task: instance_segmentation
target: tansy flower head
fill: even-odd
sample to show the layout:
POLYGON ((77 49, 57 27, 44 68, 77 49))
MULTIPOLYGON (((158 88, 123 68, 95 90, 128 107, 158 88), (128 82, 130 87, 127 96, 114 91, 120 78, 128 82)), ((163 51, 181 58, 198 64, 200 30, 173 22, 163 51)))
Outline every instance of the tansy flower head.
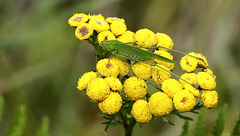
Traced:
POLYGON ((109 29, 109 25, 104 19, 97 17, 92 17, 89 22, 89 23, 93 28, 95 30, 99 33, 99 32, 108 31, 109 29))
POLYGON ((107 17, 106 20, 108 23, 112 23, 114 21, 119 21, 123 23, 125 23, 125 20, 121 18, 115 17, 107 17))
MULTIPOLYGON (((163 50, 155 50, 154 53, 158 55, 162 56, 171 60, 173 60, 173 56, 168 52, 163 50)), ((174 69, 175 63, 169 63, 161 60, 155 59, 153 60, 158 64, 166 66, 168 68, 170 69, 168 70, 173 70, 174 69)))
POLYGON ((77 87, 79 91, 81 91, 87 88, 88 84, 94 79, 97 78, 97 73, 92 71, 91 72, 87 72, 83 74, 84 75, 80 77, 82 78, 79 78, 78 82, 78 86, 77 87))
POLYGON ((117 63, 117 64, 119 68, 119 77, 123 77, 129 73, 130 69, 130 64, 124 60, 116 56, 112 57, 111 60, 112 60, 117 63))
POLYGON ((150 111, 149 105, 148 105, 147 101, 143 100, 137 100, 133 105, 132 107, 132 111, 131 112, 135 120, 140 123, 147 123, 152 119, 152 115, 150 111))
POLYGON ((89 84, 86 91, 86 95, 92 100, 97 101, 101 101, 105 99, 110 93, 110 88, 106 81, 104 79, 100 78, 96 78, 92 80, 89 84))
MULTIPOLYGON (((167 35, 163 33, 156 33, 157 39, 157 45, 155 46, 160 46, 165 47, 171 49, 173 48, 174 44, 171 38, 167 35)), ((159 50, 170 51, 167 49, 163 48, 159 48, 159 50)))
POLYGON ((69 18, 68 22, 70 26, 76 27, 82 23, 83 23, 87 22, 89 18, 88 17, 88 16, 82 13, 77 14, 79 13, 77 13, 75 14, 70 18, 69 18))
POLYGON ((202 53, 196 53, 192 52, 187 54, 197 57, 202 59, 197 59, 198 63, 198 67, 203 68, 207 68, 209 66, 207 61, 206 57, 201 54, 202 53))
POLYGON ((218 93, 214 90, 211 91, 207 90, 203 90, 201 96, 201 100, 202 100, 205 107, 209 109, 213 108, 217 105, 218 101, 218 93))
POLYGON ((180 63, 181 68, 185 71, 188 72, 192 72, 196 70, 198 63, 197 59, 193 57, 186 55, 185 56, 181 58, 180 63))
POLYGON ((147 29, 142 29, 138 30, 135 34, 135 41, 138 46, 147 47, 155 46, 157 42, 157 38, 155 34, 155 32, 154 34, 151 30, 147 29))
POLYGON ((75 31, 75 36, 80 40, 88 39, 93 33, 93 28, 91 27, 92 26, 86 23, 82 23, 80 24, 79 24, 75 31))
POLYGON ((194 108, 195 104, 196 104, 196 100, 192 93, 188 92, 190 91, 182 90, 184 91, 180 91, 176 93, 173 99, 173 102, 176 109, 181 112, 185 112, 189 111, 194 108))
POLYGON ((134 43, 135 41, 135 33, 134 33, 131 31, 127 30, 126 32, 121 35, 117 37, 117 40, 124 43, 134 43))
POLYGON ((156 64, 161 67, 162 67, 162 68, 156 67, 158 66, 153 66, 152 69, 152 77, 153 81, 157 84, 162 84, 163 81, 170 78, 171 76, 172 75, 168 72, 162 69, 163 68, 167 70, 170 71, 168 68, 162 65, 160 65, 156 64))
POLYGON ((171 98, 166 94, 162 92, 157 92, 152 95, 151 96, 148 103, 149 104, 150 112, 155 116, 162 117, 167 115, 172 111, 173 107, 173 103, 171 98))
POLYGON ((173 98, 176 93, 180 91, 182 91, 182 87, 180 83, 176 80, 172 78, 165 80, 162 82, 162 88, 163 92, 167 94, 169 97, 173 98))
POLYGON ((122 34, 126 32, 127 28, 125 24, 126 23, 124 23, 120 21, 113 21, 111 25, 110 26, 111 32, 115 34, 117 36, 122 34))
POLYGON ((108 78, 104 78, 104 79, 108 84, 110 87, 110 88, 112 91, 116 91, 121 92, 123 87, 121 82, 118 78, 114 77, 106 77, 108 78))
POLYGON ((208 68, 204 68, 203 71, 203 72, 207 72, 208 73, 215 79, 216 79, 216 76, 214 75, 212 70, 208 68))
POLYGON ((108 97, 104 100, 98 103, 98 105, 99 109, 103 112, 101 113, 109 114, 109 115, 117 113, 121 108, 122 104, 122 99, 118 92, 111 92, 108 97))
POLYGON ((117 77, 119 74, 119 68, 117 64, 114 60, 108 59, 101 59, 103 60, 99 60, 97 63, 96 68, 98 72, 102 75, 106 77, 117 77))
POLYGON ((93 15, 88 14, 90 15, 88 15, 89 17, 89 19, 99 19, 104 20, 106 19, 102 16, 103 15, 99 13, 98 15, 93 14, 93 15))
POLYGON ((127 97, 132 100, 136 100, 141 99, 147 94, 147 85, 145 81, 134 76, 129 78, 124 82, 124 92, 127 97))
POLYGON ((191 85, 186 83, 184 86, 184 88, 187 92, 188 91, 194 95, 195 97, 199 98, 200 94, 199 90, 194 87, 191 85))
POLYGON ((116 39, 113 33, 109 31, 103 31, 105 32, 100 32, 98 35, 98 40, 99 44, 104 41, 113 40, 115 40, 116 39))
MULTIPOLYGON (((135 62, 132 67, 132 69, 134 73, 136 76, 136 77, 140 78, 144 80, 146 80, 150 78, 152 73, 151 70, 152 70, 152 66, 141 62, 135 62)), ((144 62, 150 63, 152 63, 148 60, 144 62)))
POLYGON ((197 77, 196 73, 185 73, 180 76, 182 78, 181 80, 180 78, 179 81, 183 88, 185 85, 185 84, 189 84, 188 83, 182 80, 183 78, 185 80, 194 85, 197 83, 197 77))
POLYGON ((215 80, 209 73, 205 72, 198 72, 197 75, 197 82, 198 84, 202 89, 211 90, 215 89, 216 85, 216 81, 215 80))

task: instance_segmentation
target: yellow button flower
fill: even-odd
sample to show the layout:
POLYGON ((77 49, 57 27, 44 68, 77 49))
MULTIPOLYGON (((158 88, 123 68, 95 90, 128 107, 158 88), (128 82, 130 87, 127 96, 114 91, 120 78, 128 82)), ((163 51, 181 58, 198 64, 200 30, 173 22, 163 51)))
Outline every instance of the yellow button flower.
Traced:
POLYGON ((147 123, 152 119, 152 115, 150 111, 149 105, 148 105, 147 101, 143 100, 137 100, 133 105, 132 107, 132 111, 131 112, 135 120, 140 123, 147 123))
POLYGON ((130 69, 130 64, 126 61, 116 56, 112 57, 111 60, 112 60, 117 63, 117 64, 119 68, 119 77, 123 77, 129 73, 130 69))
MULTIPOLYGON (((157 84, 162 84, 163 81, 167 79, 171 78, 171 74, 168 72, 156 66, 153 66, 152 69, 152 77, 153 81, 157 84)), ((169 71, 170 71, 168 68, 162 65, 160 65, 156 64, 159 66, 169 71)))
POLYGON ((199 98, 200 94, 199 90, 194 87, 191 85, 186 83, 184 86, 184 88, 187 92, 188 91, 194 95, 195 97, 199 98))
POLYGON ((103 31, 105 32, 100 32, 98 35, 98 40, 99 44, 104 41, 112 40, 116 40, 116 39, 113 33, 109 31, 103 31))
POLYGON ((103 113, 111 115, 116 113, 121 109, 122 103, 122 99, 118 92, 111 92, 108 97, 104 100, 98 103, 98 106, 99 108, 102 112, 103 113))
POLYGON ((100 14, 94 15, 96 14, 90 15, 89 13, 88 17, 89 15, 89 19, 98 19, 105 20, 104 16, 103 15, 99 13, 100 14))
POLYGON ((196 53, 192 52, 187 54, 197 57, 202 59, 197 59, 198 63, 198 67, 203 68, 207 68, 209 66, 206 58, 203 54, 199 53, 196 53))
POLYGON ((101 59, 103 60, 99 60, 97 63, 96 68, 98 72, 102 75, 106 77, 117 77, 119 74, 119 67, 115 61, 110 59, 101 59))
POLYGON ((197 82, 198 84, 202 89, 211 90, 215 89, 216 85, 216 82, 214 78, 209 73, 205 72, 198 72, 197 75, 197 82))
POLYGON ((77 87, 79 91, 82 91, 87 88, 88 84, 94 79, 97 78, 97 73, 92 71, 91 72, 87 72, 82 75, 80 79, 79 77, 78 84, 78 86, 77 87))
POLYGON ((110 28, 111 32, 117 36, 118 36, 126 32, 127 28, 125 24, 126 23, 124 23, 120 21, 113 21, 111 25, 110 24, 110 28))
MULTIPOLYGON (((135 62, 132 67, 132 69, 136 77, 140 78, 144 80, 146 80, 150 78, 152 73, 151 70, 152 70, 152 66, 141 62, 135 62)), ((150 63, 152 63, 148 60, 144 62, 150 63)))
POLYGON ((155 32, 154 34, 151 30, 147 29, 142 29, 138 30, 135 34, 135 40, 137 45, 143 47, 148 47, 155 46, 157 42, 157 38, 155 34, 155 32))
POLYGON ((141 99, 147 94, 147 85, 145 81, 141 79, 138 79, 138 78, 134 76, 129 78, 124 82, 124 92, 127 97, 132 100, 136 100, 141 99))
POLYGON ((114 77, 106 77, 108 78, 104 78, 104 79, 108 84, 109 85, 111 90, 114 91, 116 91, 121 92, 123 87, 122 83, 121 82, 118 78, 114 77))
POLYGON ((192 93, 188 92, 190 91, 182 90, 184 91, 181 91, 175 94, 174 99, 173 97, 173 102, 176 109, 181 112, 185 112, 189 111, 194 108, 195 104, 196 104, 196 100, 192 93))
POLYGON ((186 55, 185 56, 181 58, 180 63, 181 68, 185 71, 188 72, 192 72, 196 70, 198 63, 197 59, 193 57, 186 55))
POLYGON ((153 115, 155 116, 162 117, 168 115, 173 109, 173 103, 171 98, 166 94, 162 92, 157 92, 152 95, 151 96, 148 103, 149 105, 150 110, 153 115))
POLYGON ((163 92, 167 94, 169 97, 173 98, 176 93, 180 91, 182 91, 182 87, 180 83, 176 80, 172 78, 165 80, 162 82, 162 88, 163 92))
POLYGON ((217 105, 218 101, 218 93, 214 90, 211 91, 207 90, 203 90, 201 96, 201 100, 202 100, 205 107, 209 109, 213 108, 217 105))
POLYGON ((69 18, 68 22, 70 26, 76 27, 80 25, 82 23, 83 23, 87 22, 89 18, 88 17, 88 16, 82 13, 78 13, 74 14, 71 18, 69 18))
POLYGON ((99 32, 108 31, 109 29, 109 25, 105 20, 100 17, 92 17, 89 21, 89 23, 93 28, 95 30, 99 33, 99 32))
POLYGON ((106 21, 111 24, 113 21, 119 21, 123 23, 125 23, 125 20, 121 18, 115 17, 108 17, 107 16, 106 21))
POLYGON ((117 40, 124 43, 134 43, 135 41, 135 33, 131 31, 127 30, 126 32, 121 35, 117 37, 117 40))
POLYGON ((86 95, 92 100, 97 101, 101 101, 105 99, 110 93, 110 88, 106 81, 104 79, 100 78, 96 78, 92 80, 89 84, 86 91, 86 95))
MULTIPOLYGON (((160 46, 165 47, 171 49, 173 48, 174 44, 172 40, 167 34, 161 33, 156 33, 157 39, 157 45, 155 46, 160 46)), ((159 50, 170 51, 168 49, 160 48, 159 49, 159 50)))
POLYGON ((214 75, 212 70, 208 68, 204 68, 203 71, 203 72, 207 72, 208 73, 215 79, 216 79, 216 76, 214 75))
MULTIPOLYGON (((185 73, 180 76, 180 77, 185 80, 194 85, 196 85, 197 81, 197 77, 196 73, 185 73)), ((189 84, 184 81, 180 79, 179 80, 179 81, 183 88, 185 85, 185 84, 189 84)))
POLYGON ((80 40, 88 39, 93 33, 93 30, 92 26, 86 23, 83 23, 79 24, 75 31, 75 36, 80 40))
MULTIPOLYGON (((171 60, 173 60, 173 56, 168 52, 163 50, 155 50, 154 53, 158 55, 162 56, 171 60)), ((175 63, 169 63, 161 60, 155 59, 153 60, 158 64, 166 66, 168 68, 170 69, 168 70, 173 70, 174 69, 175 63)))

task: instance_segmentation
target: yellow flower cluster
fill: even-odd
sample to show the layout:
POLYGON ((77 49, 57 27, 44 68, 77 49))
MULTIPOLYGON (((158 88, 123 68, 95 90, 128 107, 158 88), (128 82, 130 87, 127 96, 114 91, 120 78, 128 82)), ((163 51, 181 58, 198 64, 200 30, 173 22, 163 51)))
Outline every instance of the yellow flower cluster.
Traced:
MULTIPOLYGON (((92 72, 94 71, 84 73, 79 79, 77 88, 81 91, 86 90, 86 94, 91 100, 98 101, 98 106, 99 108, 103 113, 111 115, 111 114, 115 114, 121 109, 122 103, 122 98, 120 94, 119 94, 123 89, 123 85, 121 81, 120 81, 118 77, 122 77, 128 74, 128 73, 130 69, 130 64, 122 59, 115 56, 116 57, 114 57, 110 59, 105 59, 99 60, 96 66, 97 72, 92 72)), ((141 98, 145 96, 147 87, 145 81, 142 80, 143 85, 145 89, 145 93, 141 98)), ((140 88, 142 87, 140 84, 140 88)))
MULTIPOLYGON (((173 48, 174 43, 173 42, 171 38, 167 35, 163 33, 155 33, 152 31, 146 28, 142 29, 140 29, 134 33, 133 31, 127 30, 127 27, 124 19, 116 17, 107 17, 106 19, 101 15, 103 14, 93 15, 87 15, 83 13, 76 13, 71 17, 69 18, 68 22, 70 26, 75 27, 76 27, 75 34, 75 35, 78 39, 83 40, 87 39, 93 34, 93 30, 97 32, 98 42, 100 43, 104 41, 113 40, 118 40, 124 43, 135 43, 138 45, 136 46, 144 47, 159 46, 163 47, 158 50, 168 51, 173 48)), ((168 54, 168 55, 163 57, 168 57, 172 58, 172 56, 168 54)))
POLYGON ((215 82, 216 77, 211 69, 208 68, 209 65, 206 58, 203 54, 199 53, 190 52, 181 59, 180 63, 181 67, 186 73, 182 74, 181 77, 183 79, 178 79, 181 84, 184 90, 186 90, 193 94, 193 96, 197 97, 201 97, 203 104, 206 108, 212 108, 217 105, 218 99, 218 95, 216 91, 215 92, 216 84, 216 80, 215 82), (205 91, 200 91, 193 86, 198 86, 205 91), (203 70, 199 72, 198 72, 197 68, 203 70), (184 79, 185 81, 181 80, 184 79), (184 82, 187 81, 188 83, 184 82))
MULTIPOLYGON (((181 68, 186 72, 180 76, 179 80, 173 79, 171 71, 175 68, 175 63, 170 63, 156 59, 150 60, 146 60, 142 62, 137 62, 131 63, 116 56, 109 58, 100 58, 96 65, 96 72, 91 71, 84 74, 79 79, 77 88, 81 91, 86 90, 86 94, 91 100, 98 101, 98 107, 103 113, 111 115, 116 113, 121 109, 123 102, 123 96, 134 102, 131 112, 135 120, 140 123, 148 123, 152 118, 152 116, 163 117, 171 113, 173 109, 175 109, 181 112, 187 112, 192 110, 196 103, 196 98, 200 98, 206 108, 211 108, 215 107, 218 101, 218 95, 215 90, 216 84, 216 78, 211 69, 208 68, 207 58, 200 53, 191 52, 181 58, 180 63, 181 68), (149 80, 161 86, 161 92, 156 92, 149 97, 151 98, 146 97, 148 91, 147 80, 149 80), (157 64, 157 66, 153 66, 145 63, 157 64), (203 70, 200 72, 195 72, 199 68, 203 70)), ((113 40, 117 40, 124 43, 128 43, 129 45, 141 47, 145 51, 147 47, 151 48, 157 45, 151 52, 160 56, 173 60, 173 56, 170 52, 174 45, 173 40, 167 35, 163 33, 156 33, 146 28, 133 32, 127 29, 124 18, 112 17, 104 18, 101 14, 95 15, 88 15, 81 13, 75 13, 68 21, 69 25, 76 27, 75 36, 80 40, 84 40, 95 37, 94 44, 99 44, 104 41, 113 40)))
POLYGON ((131 31, 127 31, 127 26, 126 28, 125 20, 120 18, 114 17, 109 17, 105 19, 101 14, 95 15, 88 15, 81 13, 75 13, 68 21, 69 25, 74 26, 72 27, 77 27, 75 31, 75 36, 80 40, 84 40, 89 38, 93 33, 93 31, 96 31, 98 34, 98 42, 100 43, 104 41, 111 40, 116 40, 117 38, 122 39, 119 41, 130 42, 134 42, 134 38, 133 35, 134 33, 129 32, 131 31))

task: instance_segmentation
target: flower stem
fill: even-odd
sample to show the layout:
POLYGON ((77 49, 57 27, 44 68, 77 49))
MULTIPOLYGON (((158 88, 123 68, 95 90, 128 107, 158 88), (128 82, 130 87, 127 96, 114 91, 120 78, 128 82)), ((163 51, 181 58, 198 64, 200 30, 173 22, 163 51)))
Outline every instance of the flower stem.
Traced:
POLYGON ((123 101, 124 101, 120 112, 120 116, 122 120, 122 123, 124 127, 125 131, 125 136, 132 136, 132 132, 134 127, 136 123, 136 121, 133 117, 131 113, 132 106, 134 102, 123 96, 123 101))
POLYGON ((135 119, 133 117, 127 121, 130 121, 128 122, 125 124, 126 123, 123 124, 125 129, 125 136, 132 136, 132 132, 134 127, 136 123, 135 119))

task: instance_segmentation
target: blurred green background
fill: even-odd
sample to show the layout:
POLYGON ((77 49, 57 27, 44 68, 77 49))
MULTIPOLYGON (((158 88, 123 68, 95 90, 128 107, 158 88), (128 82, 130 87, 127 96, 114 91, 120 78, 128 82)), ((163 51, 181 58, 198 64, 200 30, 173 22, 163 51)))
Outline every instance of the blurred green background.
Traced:
MULTIPOLYGON (((224 103, 228 103, 228 108, 225 118, 226 122, 224 132, 225 136, 232 131, 240 111, 240 24, 240 1, 234 0, 150 0, 80 0, 0 0, 0 93, 5 99, 4 109, 1 123, 0 124, 0 135, 5 136, 20 106, 25 105, 27 109, 27 117, 26 126, 24 129, 24 136, 34 136, 41 122, 43 116, 48 116, 50 120, 49 132, 51 136, 104 136, 103 130, 105 126, 100 123, 105 121, 98 116, 99 110, 96 103, 90 103, 88 98, 84 93, 80 92, 76 89, 78 78, 85 72, 94 70, 96 61, 94 55, 94 48, 85 41, 80 41, 74 37, 74 28, 70 27, 67 22, 70 17, 75 13, 87 13, 95 14, 102 13, 104 17, 115 16, 125 18, 128 29, 135 32, 139 29, 143 28, 147 28, 155 32, 160 32, 168 34, 173 40, 175 44, 174 49, 180 50, 186 52, 202 52, 207 58, 211 68, 216 76, 217 86, 216 90, 219 92, 219 103, 217 107, 212 110, 208 110, 206 114, 206 135, 210 135, 213 124, 218 115, 219 109, 224 103)), ((183 120, 170 116, 171 120, 177 125, 171 126, 162 122, 161 118, 156 118, 150 123, 141 127, 137 124, 133 132, 133 135, 143 136, 148 135, 154 136, 179 135, 182 130, 183 120)), ((124 135, 124 128, 120 126, 109 130, 109 135, 120 136, 124 135)), ((173 53, 175 60, 179 62, 182 55, 173 53)), ((180 66, 177 64, 174 72, 181 74, 180 66)), ((194 126, 196 122, 191 122, 189 126, 194 126)), ((190 114, 191 117, 196 118, 198 116, 190 114)))

